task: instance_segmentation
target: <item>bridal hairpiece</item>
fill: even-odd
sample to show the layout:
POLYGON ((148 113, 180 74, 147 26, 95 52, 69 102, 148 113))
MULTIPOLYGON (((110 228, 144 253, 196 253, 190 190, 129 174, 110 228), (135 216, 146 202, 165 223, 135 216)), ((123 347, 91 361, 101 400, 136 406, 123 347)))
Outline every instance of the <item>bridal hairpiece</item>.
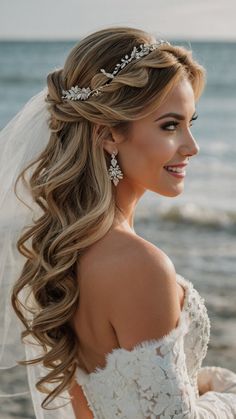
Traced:
MULTIPOLYGON (((147 55, 151 52, 159 47, 159 45, 164 43, 170 45, 169 41, 163 40, 159 40, 154 43, 150 44, 145 43, 138 46, 137 48, 135 45, 129 57, 128 53, 122 58, 120 63, 116 64, 116 65, 112 73, 107 72, 103 69, 100 69, 100 71, 109 78, 113 79, 120 70, 121 70, 134 59, 139 59, 147 55)), ((81 88, 77 85, 72 87, 68 90, 62 90, 63 96, 62 94, 62 99, 66 99, 75 101, 82 100, 82 101, 86 100, 91 96, 102 94, 101 93, 100 89, 109 84, 109 82, 104 85, 96 89, 92 90, 91 91, 90 87, 85 88, 81 88)))

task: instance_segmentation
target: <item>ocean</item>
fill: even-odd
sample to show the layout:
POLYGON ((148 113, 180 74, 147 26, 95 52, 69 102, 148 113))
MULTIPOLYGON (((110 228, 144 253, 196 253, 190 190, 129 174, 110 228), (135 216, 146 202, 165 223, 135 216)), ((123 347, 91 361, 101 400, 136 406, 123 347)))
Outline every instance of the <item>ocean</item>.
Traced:
MULTIPOLYGON (((192 282, 196 288, 204 298, 211 323, 211 337, 208 352, 202 365, 215 365, 231 369, 236 373, 236 155, 236 42, 205 42, 173 40, 174 45, 183 45, 192 49, 193 55, 207 70, 207 86, 196 107, 199 118, 193 123, 192 132, 201 148, 199 154, 191 159, 187 172, 184 191, 180 196, 173 198, 163 197, 147 191, 138 204, 136 210, 134 227, 137 234, 150 241, 167 253, 173 262, 177 272, 192 282)), ((0 128, 1 130, 30 97, 46 86, 46 75, 51 71, 62 66, 69 51, 77 41, 49 42, 7 42, 0 42, 0 128)), ((34 418, 31 402, 27 396, 23 398, 16 398, 1 403, 1 419, 19 419, 34 418)), ((8 381, 9 389, 19 379, 24 386, 25 376, 24 369, 17 368, 9 374, 1 371, 0 384, 8 381)))

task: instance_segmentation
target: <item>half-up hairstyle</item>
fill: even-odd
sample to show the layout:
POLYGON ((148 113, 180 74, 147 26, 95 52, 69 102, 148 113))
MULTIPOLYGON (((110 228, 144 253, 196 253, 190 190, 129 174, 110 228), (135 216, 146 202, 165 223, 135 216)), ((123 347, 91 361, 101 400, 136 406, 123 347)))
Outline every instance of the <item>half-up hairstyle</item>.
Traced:
MULTIPOLYGON (((190 81, 197 101, 203 91, 205 83, 205 70, 192 56, 192 51, 180 46, 163 44, 139 60, 133 60, 126 66, 107 84, 108 79, 99 69, 111 72, 124 56, 131 53, 134 46, 155 41, 151 35, 141 30, 127 27, 112 27, 90 34, 73 47, 66 60, 63 68, 51 72, 47 77, 48 93, 46 99, 49 115, 50 138, 46 147, 36 161, 36 167, 30 178, 30 188, 34 201, 43 209, 43 215, 34 221, 17 241, 17 250, 27 259, 12 292, 12 305, 25 327, 22 337, 32 336, 42 347, 43 355, 36 360, 21 361, 22 364, 42 363, 49 372, 37 382, 37 390, 48 394, 41 405, 46 408, 54 398, 72 385, 77 367, 80 363, 78 355, 78 340, 72 327, 71 322, 79 304, 80 292, 78 282, 78 273, 80 256, 86 249, 105 235, 113 224, 116 206, 114 186, 108 176, 108 170, 110 163, 110 154, 102 147, 102 139, 107 136, 111 127, 122 133, 127 133, 132 122, 153 112, 164 100, 173 87, 184 77, 190 81), (62 100, 62 91, 67 90, 76 85, 95 89, 106 84, 99 95, 90 97, 84 101, 62 100), (20 304, 19 293, 27 287, 36 306, 33 312, 33 321, 29 322, 24 310, 20 304), (31 248, 26 248, 25 241, 32 240, 31 248), (97 129, 98 125, 102 127, 98 135, 97 129), (55 385, 52 391, 50 384, 55 385)), ((18 176, 15 186, 27 170, 31 166, 27 166, 18 176)))

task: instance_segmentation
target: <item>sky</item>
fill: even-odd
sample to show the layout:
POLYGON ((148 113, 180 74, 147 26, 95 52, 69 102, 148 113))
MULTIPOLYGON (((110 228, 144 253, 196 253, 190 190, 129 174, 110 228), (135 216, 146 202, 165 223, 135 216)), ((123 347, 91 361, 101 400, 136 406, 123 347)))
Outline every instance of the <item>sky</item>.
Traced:
POLYGON ((109 26, 119 25, 132 26, 149 31, 154 35, 163 38, 225 40, 236 40, 236 0, 0 0, 0 40, 7 39, 78 39, 96 30, 109 26))

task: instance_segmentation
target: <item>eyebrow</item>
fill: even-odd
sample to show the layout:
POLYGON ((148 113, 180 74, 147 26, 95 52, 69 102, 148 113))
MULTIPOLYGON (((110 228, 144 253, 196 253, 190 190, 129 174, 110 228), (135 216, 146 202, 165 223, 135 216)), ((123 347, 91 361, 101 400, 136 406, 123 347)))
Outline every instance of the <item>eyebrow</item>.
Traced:
MULTIPOLYGON (((157 119, 155 120, 157 121, 163 119, 167 117, 173 117, 179 120, 185 120, 185 117, 182 115, 175 113, 168 113, 163 115, 157 119)), ((192 119, 196 114, 196 109, 195 112, 193 114, 192 119)))

